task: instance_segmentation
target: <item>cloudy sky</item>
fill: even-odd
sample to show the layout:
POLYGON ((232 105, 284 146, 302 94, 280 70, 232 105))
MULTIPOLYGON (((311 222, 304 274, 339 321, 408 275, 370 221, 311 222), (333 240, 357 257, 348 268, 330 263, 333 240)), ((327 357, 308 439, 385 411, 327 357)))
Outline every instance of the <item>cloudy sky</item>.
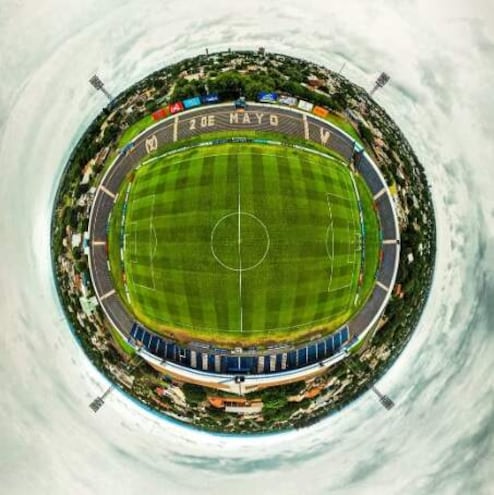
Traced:
POLYGON ((489 0, 380 0, 368 1, 302 0, 232 2, 227 0, 123 1, 2 0, 0 7, 0 253, 0 351, 0 487, 8 494, 134 494, 150 490, 168 494, 278 493, 291 494, 494 494, 494 384, 492 369, 494 362, 494 241, 494 117, 494 7, 489 0), (438 223, 438 253, 436 273, 430 300, 413 340, 379 386, 396 400, 397 408, 386 414, 368 394, 340 413, 305 431, 260 438, 230 438, 195 432, 153 416, 116 392, 96 417, 86 405, 107 386, 82 353, 66 326, 51 277, 49 251, 49 222, 56 185, 70 150, 105 102, 86 82, 95 71, 107 82, 108 89, 115 94, 156 68, 205 50, 261 47, 313 60, 337 70, 345 63, 344 75, 368 89, 382 69, 392 75, 392 83, 376 97, 404 131, 425 167, 431 181, 438 223))

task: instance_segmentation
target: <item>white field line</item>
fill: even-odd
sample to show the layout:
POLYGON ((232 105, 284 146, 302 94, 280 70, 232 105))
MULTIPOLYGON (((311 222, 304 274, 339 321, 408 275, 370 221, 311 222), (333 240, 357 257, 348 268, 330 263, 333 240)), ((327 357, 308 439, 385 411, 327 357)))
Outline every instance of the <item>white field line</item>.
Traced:
MULTIPOLYGON (((273 153, 267 154, 261 153, 257 154, 247 153, 236 153, 236 156, 253 156, 274 157, 284 157, 284 154, 279 154, 273 153)), ((144 166, 150 163, 152 163, 160 159, 169 156, 167 155, 174 156, 168 152, 153 158, 147 160, 142 162, 143 167, 144 166)), ((199 156, 195 157, 192 157, 177 161, 173 161, 173 165, 179 164, 187 162, 190 162, 203 159, 203 156, 199 156)), ((207 155, 213 158, 218 157, 227 156, 231 156, 231 153, 218 153, 216 154, 207 155)))
POLYGON ((241 198, 240 175, 240 164, 241 163, 237 162, 238 178, 238 244, 239 266, 239 289, 240 311, 240 332, 243 333, 243 315, 242 292, 242 268, 241 245, 241 198))
MULTIPOLYGON (((352 172, 350 172, 350 176, 352 183, 353 188, 357 207, 358 211, 358 234, 357 238, 359 243, 355 252, 363 250, 363 244, 365 241, 362 236, 362 224, 364 220, 363 216, 361 214, 359 206, 360 198, 358 187, 352 172)), ((363 272, 364 267, 360 267, 360 272, 363 272)))
MULTIPOLYGON (((350 287, 346 309, 347 310, 352 303, 356 303, 355 298, 352 302, 352 293, 356 291, 357 284, 358 282, 355 278, 356 261, 356 257, 358 252, 358 242, 355 241, 355 236, 353 236, 353 249, 350 248, 350 227, 348 223, 349 231, 349 235, 348 240, 349 246, 349 250, 352 254, 352 261, 349 263, 352 263, 352 276, 351 283, 347 285, 350 287)), ((360 225, 356 222, 354 209, 352 206, 351 210, 352 226, 352 230, 359 229, 360 225)), ((345 180, 345 187, 350 197, 352 192, 348 186, 347 182, 345 180)), ((355 207, 359 208, 358 207, 358 200, 356 196, 355 191, 353 191, 353 196, 355 199, 355 207)), ((355 235, 360 236, 360 231, 355 235)), ((350 256, 350 253, 347 254, 350 256)))
POLYGON ((149 226, 149 242, 150 250, 149 254, 150 260, 150 265, 153 284, 153 290, 156 289, 154 269, 154 256, 156 251, 157 245, 157 238, 153 222, 154 218, 155 194, 153 194, 152 206, 151 211, 149 226), (152 241, 151 236, 154 232, 154 245, 150 242, 152 241))
POLYGON ((331 244, 331 263, 330 278, 327 291, 331 293, 331 287, 333 279, 334 265, 334 227, 332 211, 331 205, 329 197, 329 193, 327 196, 328 211, 330 223, 332 241, 331 244))

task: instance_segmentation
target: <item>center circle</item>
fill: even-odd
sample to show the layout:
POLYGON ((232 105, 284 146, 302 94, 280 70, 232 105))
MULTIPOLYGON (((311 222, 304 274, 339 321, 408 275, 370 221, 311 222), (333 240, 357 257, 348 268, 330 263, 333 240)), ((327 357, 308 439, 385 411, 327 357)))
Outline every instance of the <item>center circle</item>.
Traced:
POLYGON ((220 265, 229 270, 237 272, 242 272, 251 270, 257 267, 263 262, 267 255, 270 247, 270 239, 268 230, 264 223, 256 216, 247 212, 232 212, 219 219, 214 226, 211 233, 211 251, 214 258, 220 265))

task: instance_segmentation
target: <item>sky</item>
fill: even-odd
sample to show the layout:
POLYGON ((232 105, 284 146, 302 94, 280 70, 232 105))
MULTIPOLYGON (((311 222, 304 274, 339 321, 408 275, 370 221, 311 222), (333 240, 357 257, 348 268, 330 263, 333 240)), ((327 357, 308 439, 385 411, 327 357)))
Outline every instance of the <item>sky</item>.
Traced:
POLYGON ((375 494, 492 494, 494 467, 494 311, 493 200, 494 104, 491 87, 494 76, 494 6, 488 1, 473 0, 273 1, 244 0, 119 1, 3 0, 0 5, 0 252, 2 260, 0 267, 0 486, 8 494, 133 494, 148 491, 171 494, 236 494, 259 493, 360 495, 375 494), (412 340, 379 385, 398 405, 387 414, 368 393, 341 412, 308 429, 273 436, 232 438, 194 431, 156 417, 116 391, 96 416, 88 408, 89 401, 109 386, 84 355, 67 326, 55 292, 50 263, 49 224, 57 184, 70 151, 106 101, 88 85, 87 79, 96 71, 114 95, 157 68, 198 53, 233 48, 255 49, 259 47, 308 59, 338 71, 345 62, 343 74, 368 90, 383 69, 392 76, 390 84, 375 97, 406 135, 425 168, 431 183, 438 231, 438 252, 431 296, 412 340))

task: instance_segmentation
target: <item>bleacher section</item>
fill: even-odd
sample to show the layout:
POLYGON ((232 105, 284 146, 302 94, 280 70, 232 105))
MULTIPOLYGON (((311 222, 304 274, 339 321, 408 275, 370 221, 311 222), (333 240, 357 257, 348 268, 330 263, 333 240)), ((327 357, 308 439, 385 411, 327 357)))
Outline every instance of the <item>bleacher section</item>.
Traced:
POLYGON ((117 294, 115 293, 104 300, 106 310, 110 315, 112 320, 122 332, 126 334, 129 333, 132 327, 135 323, 135 319, 130 315, 121 302, 117 294))
POLYGON ((324 126, 318 121, 309 117, 308 119, 309 123, 309 139, 315 142, 322 144, 329 149, 337 152, 349 161, 353 154, 354 148, 354 144, 353 140, 350 141, 344 134, 332 128, 327 129, 327 126, 324 126), (321 136, 321 132, 323 136, 327 136, 327 140, 324 145, 321 136))
POLYGON ((348 342, 350 335, 349 328, 345 326, 328 337, 287 352, 279 352, 255 356, 232 353, 228 351, 217 349, 198 351, 186 347, 152 333, 135 322, 130 331, 129 342, 133 345, 143 345, 148 352, 165 361, 169 361, 183 366, 213 373, 230 374, 263 374, 276 373, 286 370, 297 369, 323 360, 339 353, 348 342))
POLYGON ((384 194, 377 199, 376 204, 378 211, 380 219, 381 227, 384 240, 392 240, 396 239, 398 234, 396 228, 394 214, 390 200, 388 194, 384 194))
POLYGON ((352 335, 358 335, 368 328, 375 316, 377 315, 386 297, 386 291, 378 285, 376 285, 370 297, 365 305, 361 310, 348 324, 350 331, 352 335))
POLYGON ((92 239, 100 241, 106 240, 106 236, 107 222, 108 216, 112 209, 114 204, 114 199, 109 195, 105 193, 98 194, 92 208, 98 214, 94 215, 95 220, 98 220, 94 224, 92 232, 92 239))
POLYGON ((397 244, 385 244, 382 246, 383 254, 377 277, 377 279, 383 284, 388 287, 391 285, 393 278, 395 268, 395 264, 398 253, 397 244))
POLYGON ((93 272, 94 277, 93 277, 96 290, 102 296, 106 294, 114 289, 114 284, 107 266, 107 258, 106 249, 104 245, 93 246, 93 257, 94 261, 93 272))
POLYGON ((179 119, 177 133, 178 140, 186 139, 209 132, 239 130, 273 132, 280 132, 300 138, 303 134, 303 122, 301 116, 297 115, 288 117, 284 117, 282 125, 279 124, 279 120, 271 120, 270 117, 273 113, 254 109, 243 112, 237 112, 232 109, 224 109, 214 112, 214 119, 211 119, 211 110, 206 108, 202 110, 194 112, 192 116, 184 116, 179 119), (278 125, 273 125, 275 121, 278 125))
POLYGON ((385 186, 385 185, 373 166, 369 161, 366 155, 362 155, 356 166, 357 169, 362 176, 369 187, 371 191, 373 196, 380 192, 385 186))

